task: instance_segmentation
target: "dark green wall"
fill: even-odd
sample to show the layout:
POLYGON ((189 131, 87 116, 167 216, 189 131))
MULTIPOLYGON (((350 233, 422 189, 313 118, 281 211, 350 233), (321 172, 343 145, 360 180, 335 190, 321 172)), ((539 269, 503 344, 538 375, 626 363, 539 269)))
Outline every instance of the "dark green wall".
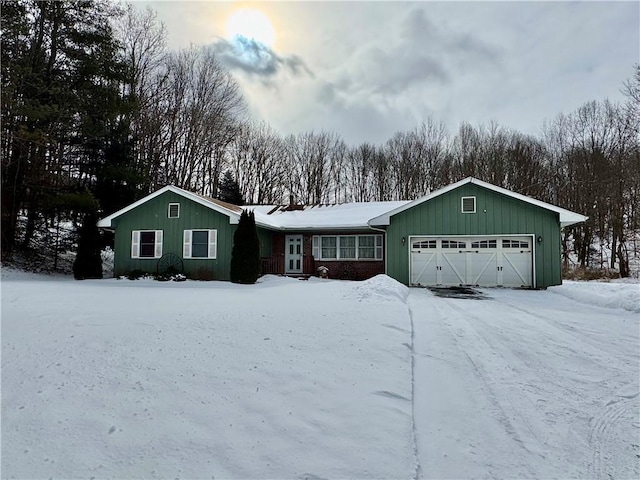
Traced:
POLYGON ((390 225, 387 229, 387 274, 408 285, 409 277, 409 236, 416 235, 489 235, 512 234, 532 234, 543 238, 542 243, 536 243, 534 265, 537 288, 561 284, 561 261, 560 228, 558 214, 554 212, 473 184, 469 183, 391 217, 390 225), (476 196, 476 214, 461 214, 461 200, 462 196, 476 196), (401 241, 403 237, 407 238, 404 246, 401 241))
POLYGON ((115 219, 111 222, 115 228, 115 256, 114 275, 119 276, 136 269, 152 273, 156 271, 158 259, 131 259, 131 231, 136 230, 163 230, 163 254, 173 253, 182 258, 183 248, 183 233, 185 229, 217 229, 217 259, 183 259, 185 273, 192 276, 200 276, 222 280, 229 280, 229 269, 234 233, 237 225, 231 225, 227 216, 172 192, 165 192, 115 219), (180 203, 180 218, 168 218, 168 203, 180 203))

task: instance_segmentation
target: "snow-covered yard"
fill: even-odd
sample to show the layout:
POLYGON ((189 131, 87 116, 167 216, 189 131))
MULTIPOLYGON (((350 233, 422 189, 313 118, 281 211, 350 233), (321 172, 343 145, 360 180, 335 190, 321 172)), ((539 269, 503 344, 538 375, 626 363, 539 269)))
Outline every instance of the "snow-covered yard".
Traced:
POLYGON ((640 449, 640 285, 632 284, 573 283, 543 291, 485 289, 486 300, 439 298, 427 290, 406 288, 383 275, 361 283, 265 277, 254 287, 218 282, 170 282, 110 280, 76 282, 68 278, 41 276, 2 270, 2 478, 525 478, 638 478, 640 449), (617 297, 615 303, 595 299, 617 297))

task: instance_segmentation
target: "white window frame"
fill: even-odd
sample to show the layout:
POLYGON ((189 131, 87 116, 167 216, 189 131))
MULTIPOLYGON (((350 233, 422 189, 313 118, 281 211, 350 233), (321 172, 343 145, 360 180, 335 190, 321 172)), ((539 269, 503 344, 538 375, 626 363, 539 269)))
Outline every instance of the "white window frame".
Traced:
POLYGON ((382 235, 376 234, 359 234, 346 235, 316 235, 312 237, 312 252, 314 260, 335 261, 382 261, 384 254, 382 235), (359 258, 359 241, 360 237, 375 237, 374 246, 374 258, 359 258), (340 253, 340 239, 343 237, 355 237, 355 258, 341 258, 340 253), (322 257, 322 238, 328 238, 326 237, 336 238, 336 257, 322 257))
POLYGON ((168 218, 179 218, 180 216, 180 203, 169 203, 168 206, 168 218), (176 216, 172 216, 171 214, 171 210, 172 206, 177 206, 177 214, 176 216))
POLYGON ((472 214, 476 213, 476 197, 474 196, 468 196, 464 197, 461 197, 461 212, 465 214, 472 214), (467 210, 466 211, 464 207, 465 205, 465 200, 472 200, 473 202, 473 210, 471 211, 467 210))
POLYGON ((140 259, 146 259, 159 258, 162 256, 163 240, 163 230, 133 230, 131 240, 131 258, 140 259), (154 233, 154 257, 140 255, 140 237, 142 233, 154 233))
POLYGON ((187 259, 204 260, 217 258, 217 230, 213 229, 191 229, 189 230, 184 230, 183 237, 183 258, 187 259), (207 232, 208 236, 208 248, 206 257, 192 257, 192 237, 194 232, 207 232))

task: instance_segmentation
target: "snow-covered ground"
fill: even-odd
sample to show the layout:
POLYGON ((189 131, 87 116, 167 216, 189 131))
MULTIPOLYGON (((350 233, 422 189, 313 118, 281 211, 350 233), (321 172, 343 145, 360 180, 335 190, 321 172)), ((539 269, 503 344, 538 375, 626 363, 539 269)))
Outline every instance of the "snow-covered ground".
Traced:
POLYGON ((543 291, 484 289, 485 300, 439 298, 426 289, 409 289, 382 275, 365 282, 306 281, 266 276, 253 286, 216 282, 173 282, 106 280, 76 282, 68 278, 2 271, 2 478, 491 478, 638 478, 640 456, 640 316, 637 309, 640 284, 573 283, 543 291), (597 296, 619 296, 614 304, 603 303, 597 296))

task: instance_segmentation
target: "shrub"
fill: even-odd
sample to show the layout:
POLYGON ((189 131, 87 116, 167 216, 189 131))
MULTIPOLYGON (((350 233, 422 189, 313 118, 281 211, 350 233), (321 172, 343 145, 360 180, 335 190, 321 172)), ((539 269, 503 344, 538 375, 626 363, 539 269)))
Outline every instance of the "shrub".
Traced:
POLYGON ((255 217, 253 212, 249 212, 243 211, 237 228, 234 234, 234 240, 230 268, 230 278, 233 283, 252 284, 259 278, 261 266, 259 240, 255 223, 255 217))

